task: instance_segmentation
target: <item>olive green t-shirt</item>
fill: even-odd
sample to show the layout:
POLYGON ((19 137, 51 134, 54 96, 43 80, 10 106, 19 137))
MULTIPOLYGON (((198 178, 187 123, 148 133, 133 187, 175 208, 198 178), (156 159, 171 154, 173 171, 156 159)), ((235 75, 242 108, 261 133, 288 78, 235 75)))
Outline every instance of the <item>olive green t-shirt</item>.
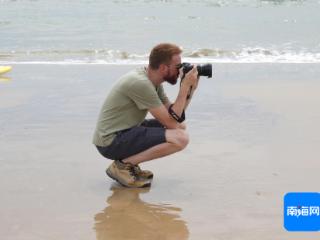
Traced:
POLYGON ((146 69, 142 67, 134 70, 121 77, 113 87, 110 92, 103 105, 99 117, 93 139, 93 143, 97 146, 107 146, 111 143, 115 136, 115 132, 140 125, 144 120, 148 112, 148 109, 160 106, 161 104, 165 104, 168 100, 162 85, 156 87, 152 82, 148 79, 146 69))

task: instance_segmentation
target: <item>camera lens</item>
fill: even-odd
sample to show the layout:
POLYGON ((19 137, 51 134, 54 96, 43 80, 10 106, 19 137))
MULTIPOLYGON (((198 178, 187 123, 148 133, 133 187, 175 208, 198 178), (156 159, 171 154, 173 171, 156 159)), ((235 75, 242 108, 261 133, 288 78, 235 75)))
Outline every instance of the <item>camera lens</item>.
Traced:
MULTIPOLYGON (((213 77, 212 76, 212 64, 206 64, 202 65, 197 65, 198 76, 205 76, 209 78, 213 77)), ((182 63, 181 66, 182 64, 184 74, 185 74, 190 71, 193 67, 193 65, 189 63, 182 63)))
POLYGON ((211 78, 212 76, 212 64, 206 64, 202 65, 198 65, 197 68, 199 77, 200 76, 207 76, 205 77, 211 78))

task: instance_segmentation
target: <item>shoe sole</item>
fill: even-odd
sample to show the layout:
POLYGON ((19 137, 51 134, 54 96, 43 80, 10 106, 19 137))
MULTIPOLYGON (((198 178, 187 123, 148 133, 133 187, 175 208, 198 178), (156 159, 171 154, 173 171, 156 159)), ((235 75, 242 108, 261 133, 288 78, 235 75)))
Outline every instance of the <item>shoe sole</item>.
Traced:
POLYGON ((106 174, 111 178, 116 181, 120 184, 125 187, 132 188, 141 188, 150 187, 151 185, 150 181, 149 183, 145 183, 144 185, 140 186, 133 186, 127 185, 123 183, 116 178, 110 173, 108 172, 110 171, 106 170, 106 174))

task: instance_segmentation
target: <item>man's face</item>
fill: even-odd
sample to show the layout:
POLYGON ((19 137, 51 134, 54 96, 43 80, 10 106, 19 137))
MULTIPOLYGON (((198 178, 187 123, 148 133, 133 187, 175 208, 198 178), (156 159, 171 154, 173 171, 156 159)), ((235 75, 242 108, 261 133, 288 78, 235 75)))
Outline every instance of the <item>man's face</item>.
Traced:
POLYGON ((181 56, 179 55, 174 55, 172 58, 170 63, 166 65, 167 69, 166 75, 163 78, 164 80, 173 85, 176 84, 179 76, 179 71, 181 64, 181 56))

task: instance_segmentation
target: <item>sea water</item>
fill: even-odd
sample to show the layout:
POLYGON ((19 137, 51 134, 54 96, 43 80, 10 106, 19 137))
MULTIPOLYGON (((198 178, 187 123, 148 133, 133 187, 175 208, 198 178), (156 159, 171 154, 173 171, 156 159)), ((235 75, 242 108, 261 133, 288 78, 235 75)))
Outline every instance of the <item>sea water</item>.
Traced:
POLYGON ((42 0, 0 0, 0 63, 51 63, 74 64, 78 63, 125 64, 135 64, 146 63, 148 59, 148 54, 153 46, 161 42, 172 42, 182 47, 184 51, 183 56, 185 61, 198 62, 226 62, 239 63, 243 62, 316 63, 320 62, 320 0, 206 0, 202 1, 190 0, 186 1, 172 0, 116 0, 112 1, 98 0, 64 0, 60 1, 42 0))

